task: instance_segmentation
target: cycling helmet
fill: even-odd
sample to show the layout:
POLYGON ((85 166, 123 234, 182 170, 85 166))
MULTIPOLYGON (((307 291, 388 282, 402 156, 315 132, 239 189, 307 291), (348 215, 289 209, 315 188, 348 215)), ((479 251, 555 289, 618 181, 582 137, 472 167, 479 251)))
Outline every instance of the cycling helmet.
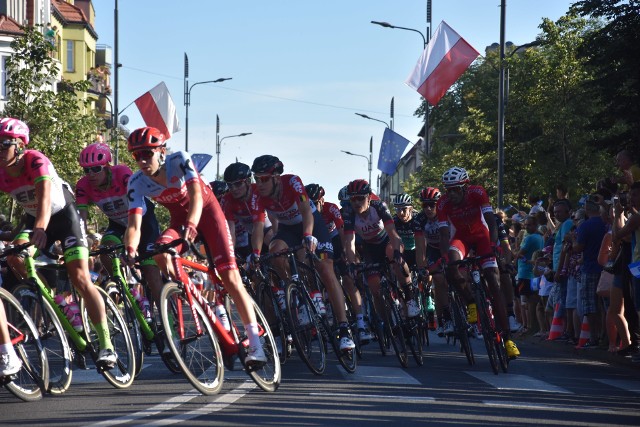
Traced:
POLYGON ((251 170, 249 166, 243 163, 237 162, 231 164, 225 169, 224 174, 224 180, 228 183, 239 181, 251 177, 251 170))
POLYGON ((420 193, 420 199, 422 202, 433 201, 437 201, 441 196, 441 194, 438 188, 430 187, 425 187, 420 193))
POLYGON ((469 183, 469 177, 467 172, 464 168, 458 167, 452 167, 444 173, 442 177, 442 181, 445 187, 457 187, 462 186, 469 183))
POLYGON ((269 155, 263 155, 255 158, 251 170, 252 172, 258 174, 283 174, 283 164, 277 157, 269 155))
POLYGON ((209 183, 214 193, 215 197, 219 199, 220 198, 226 193, 227 193, 229 189, 227 183, 224 181, 215 180, 217 181, 213 181, 209 183))
POLYGON ((79 161, 80 166, 84 168, 96 166, 102 166, 106 165, 111 162, 112 158, 111 151, 107 144, 101 143, 94 143, 89 145, 82 150, 80 154, 79 161))
POLYGON ((130 152, 143 149, 152 149, 164 147, 166 143, 164 134, 156 128, 152 127, 143 127, 133 131, 128 138, 127 150, 130 152))
POLYGON ((411 206, 412 204, 412 197, 409 195, 405 193, 400 193, 395 196, 395 197, 393 201, 393 206, 398 207, 411 206))
POLYGON ((366 180, 362 179, 358 179, 350 182, 347 189, 347 193, 351 196, 356 195, 369 195, 371 192, 371 188, 369 184, 366 180))
POLYGON ((313 183, 315 184, 309 184, 305 186, 305 189, 310 199, 315 202, 324 197, 325 193, 323 187, 318 184, 313 183))
POLYGON ((17 119, 13 118, 4 118, 0 120, 0 137, 9 137, 15 139, 19 139, 23 141, 24 145, 28 145, 29 141, 29 129, 27 125, 23 122, 17 119))
POLYGON ((342 202, 344 201, 348 201, 350 197, 348 193, 348 186, 345 186, 341 188, 338 194, 338 200, 342 202))

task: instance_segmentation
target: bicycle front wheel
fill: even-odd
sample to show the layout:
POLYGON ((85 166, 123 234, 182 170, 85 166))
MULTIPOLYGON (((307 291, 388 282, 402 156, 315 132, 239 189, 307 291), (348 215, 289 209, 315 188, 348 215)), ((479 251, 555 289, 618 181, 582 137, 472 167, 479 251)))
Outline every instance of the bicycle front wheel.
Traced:
POLYGON ((40 295, 35 283, 27 281, 17 286, 13 291, 13 295, 32 319, 37 329, 40 341, 46 353, 49 367, 49 379, 48 392, 52 394, 60 394, 65 392, 70 386, 72 379, 72 355, 67 336, 53 308, 48 301, 40 295))
POLYGON ((477 306, 478 314, 481 324, 483 338, 492 370, 496 376, 499 372, 499 365, 498 354, 494 345, 495 339, 495 330, 491 323, 489 305, 486 299, 483 295, 480 299, 479 297, 476 302, 477 306))
POLYGON ((286 290, 287 312, 291 332, 296 349, 299 356, 313 373, 317 375, 323 375, 326 365, 326 356, 325 345, 316 313, 312 307, 313 303, 301 284, 292 282, 288 285, 286 290))
POLYGON ((182 286, 175 283, 166 283, 163 288, 160 298, 160 314, 169 347, 187 380, 199 391, 205 395, 213 395, 219 393, 223 385, 224 369, 221 349, 217 337, 209 320, 200 304, 194 299, 192 300, 195 313, 195 318, 182 286), (199 324, 202 332, 198 332, 197 325, 199 324))
MULTIPOLYGON (((117 357, 116 365, 111 370, 102 370, 100 372, 109 383, 116 388, 121 389, 130 387, 134 380, 136 371, 135 360, 136 355, 132 340, 130 335, 128 326, 123 317, 117 305, 102 288, 96 287, 102 298, 104 303, 105 309, 106 320, 111 342, 117 357)), ((88 315, 84 299, 80 299, 80 306, 85 334, 90 344, 90 348, 95 361, 97 358, 99 348, 100 350, 98 335, 95 328, 88 315)))
POLYGON ((450 299, 450 304, 449 308, 452 314, 456 335, 460 343, 460 348, 465 354, 468 362, 470 366, 474 366, 475 362, 473 351, 470 342, 468 324, 466 321, 466 316, 463 311, 462 307, 455 298, 450 299))
POLYGON ((43 392, 47 392, 49 377, 47 355, 40 341, 38 332, 31 318, 16 299, 5 289, 0 288, 0 304, 4 303, 10 338, 16 352, 23 364, 23 368, 13 376, 10 382, 4 386, 17 397, 25 401, 33 401, 41 399, 43 392))
POLYGON ((397 357, 402 367, 407 368, 408 366, 408 358, 403 329, 399 309, 388 290, 382 292, 382 298, 385 311, 386 320, 385 323, 385 332, 393 347, 397 357))
POLYGON ((271 330, 275 334, 276 346, 279 346, 279 357, 281 365, 285 363, 287 356, 287 337, 284 318, 276 298, 271 289, 271 284, 266 282, 260 284, 258 288, 258 304, 264 315, 268 321, 269 326, 271 330))

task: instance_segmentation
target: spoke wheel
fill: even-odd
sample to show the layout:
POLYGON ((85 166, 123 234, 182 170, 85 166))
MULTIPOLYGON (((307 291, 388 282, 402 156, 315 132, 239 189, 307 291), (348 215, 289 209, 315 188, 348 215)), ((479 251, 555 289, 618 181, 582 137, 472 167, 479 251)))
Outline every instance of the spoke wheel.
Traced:
POLYGON ((276 346, 280 349, 279 354, 280 363, 284 364, 287 357, 287 336, 284 315, 279 306, 276 298, 272 291, 270 283, 260 283, 258 290, 258 304, 268 323, 271 330, 274 334, 274 338, 276 342, 276 346))
POLYGON ((407 368, 408 366, 408 358, 401 318, 398 307, 394 302, 388 290, 382 292, 382 298, 385 310, 386 319, 385 324, 385 332, 393 347, 397 357, 402 367, 407 368))
POLYGON ((131 303, 126 296, 123 294, 115 283, 111 282, 105 286, 105 291, 116 305, 127 326, 128 331, 131 338, 134 350, 135 360, 135 376, 137 377, 143 368, 145 349, 144 342, 139 323, 131 303))
POLYGON ((465 354, 468 362, 471 367, 475 364, 475 360, 469 337, 469 331, 464 312, 462 306, 457 301, 452 299, 450 305, 450 310, 452 315, 457 338, 459 340, 461 349, 465 354))
POLYGON ((223 385, 224 371, 221 348, 212 326, 203 309, 197 301, 192 300, 197 318, 194 318, 186 296, 181 286, 175 283, 167 283, 163 288, 160 298, 160 312, 163 326, 169 347, 176 361, 186 378, 197 390, 206 395, 213 395, 219 393, 223 385), (196 321, 200 324, 203 334, 197 334, 196 321))
POLYGON ((484 296, 476 301, 478 313, 480 317, 483 338, 492 370, 496 376, 499 372, 499 365, 498 354, 495 345, 495 331, 491 323, 490 318, 489 306, 484 296))
POLYGON ((289 283, 286 290, 287 314, 292 337, 298 354, 303 361, 314 374, 319 375, 323 375, 326 365, 326 356, 324 339, 321 332, 321 327, 315 314, 315 310, 312 309, 312 301, 306 292, 300 289, 305 285, 297 283, 289 283))

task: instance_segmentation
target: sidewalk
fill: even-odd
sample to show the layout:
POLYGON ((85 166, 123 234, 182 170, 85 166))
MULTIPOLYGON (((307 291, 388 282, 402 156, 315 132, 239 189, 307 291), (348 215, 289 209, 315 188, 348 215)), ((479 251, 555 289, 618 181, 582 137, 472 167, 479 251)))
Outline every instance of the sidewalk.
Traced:
POLYGON ((543 348, 547 349, 551 352, 556 352, 576 358, 588 360, 594 360, 606 363, 614 364, 632 369, 640 370, 640 363, 635 363, 631 361, 631 357, 621 357, 614 353, 609 353, 607 349, 597 348, 579 349, 565 341, 549 341, 538 337, 534 337, 530 334, 526 334, 522 335, 514 334, 513 338, 521 349, 529 346, 543 348))

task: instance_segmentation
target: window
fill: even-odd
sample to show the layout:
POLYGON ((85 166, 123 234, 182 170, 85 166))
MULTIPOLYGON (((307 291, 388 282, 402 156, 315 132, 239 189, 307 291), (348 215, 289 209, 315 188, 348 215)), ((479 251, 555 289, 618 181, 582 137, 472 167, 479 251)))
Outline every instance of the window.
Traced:
POLYGON ((72 40, 67 40, 66 43, 66 66, 65 71, 70 72, 74 72, 75 70, 75 64, 74 45, 74 41, 72 40))
POLYGON ((0 57, 0 99, 6 99, 7 95, 6 81, 7 77, 6 62, 8 57, 4 56, 0 57))

